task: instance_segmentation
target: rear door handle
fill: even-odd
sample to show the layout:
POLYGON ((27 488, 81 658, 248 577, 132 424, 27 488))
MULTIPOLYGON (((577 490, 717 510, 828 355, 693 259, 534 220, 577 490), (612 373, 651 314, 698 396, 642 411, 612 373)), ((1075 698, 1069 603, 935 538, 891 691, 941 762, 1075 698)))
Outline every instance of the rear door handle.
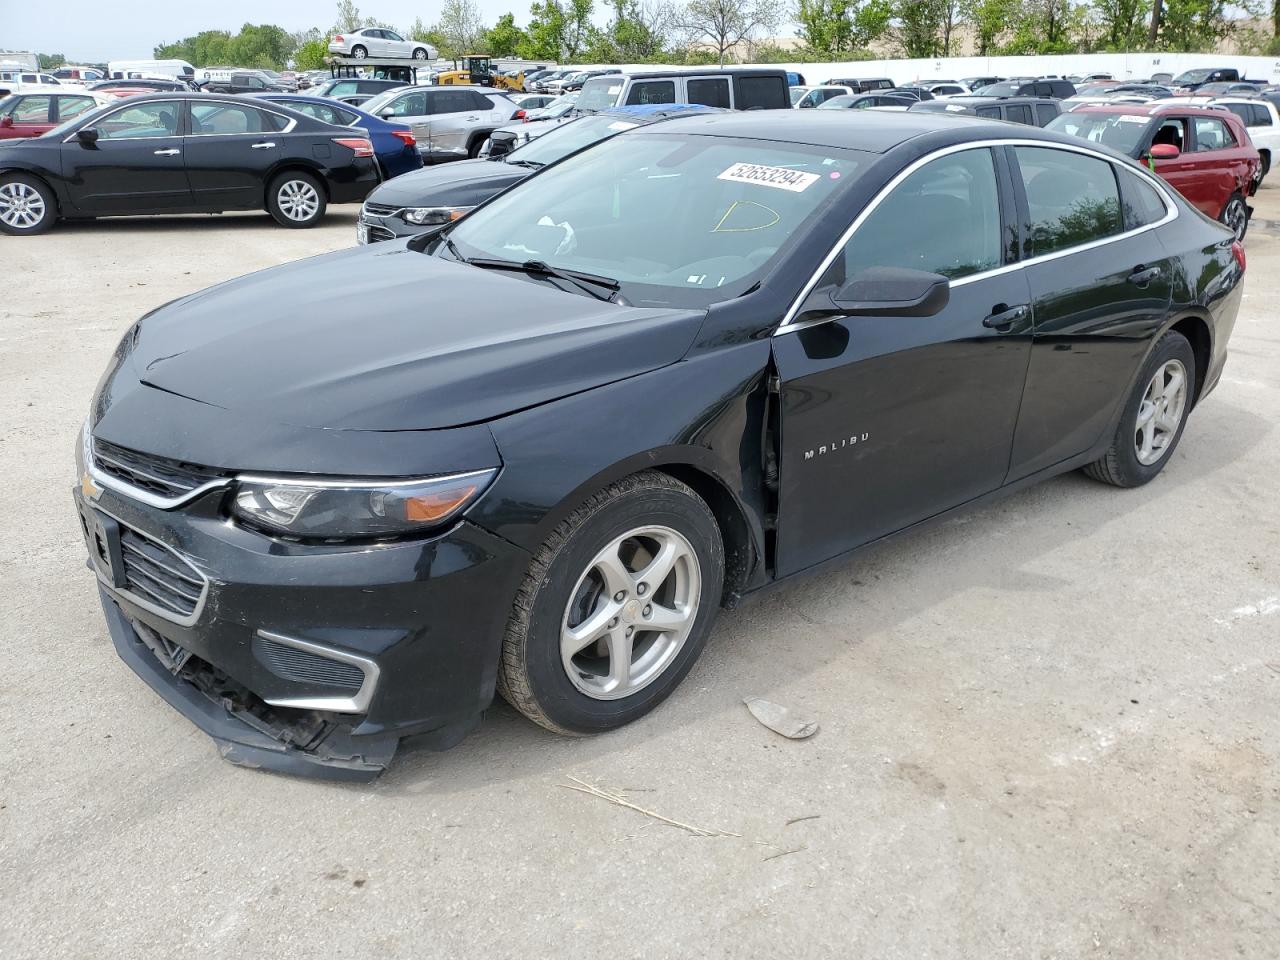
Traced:
POLYGON ((1024 304, 1008 308, 988 315, 983 321, 983 325, 989 328, 996 328, 1007 327, 1024 320, 1030 315, 1029 305, 1024 304))
POLYGON ((180 148, 169 148, 154 151, 154 155, 159 156, 175 156, 180 154, 180 148))
POLYGON ((1148 268, 1140 264, 1127 278, 1129 282, 1140 287, 1145 287, 1153 280, 1159 277, 1161 271, 1159 267, 1152 267, 1148 268))
POLYGON ((251 145, 251 149, 271 149, 276 147, 275 142, 259 142, 251 145))

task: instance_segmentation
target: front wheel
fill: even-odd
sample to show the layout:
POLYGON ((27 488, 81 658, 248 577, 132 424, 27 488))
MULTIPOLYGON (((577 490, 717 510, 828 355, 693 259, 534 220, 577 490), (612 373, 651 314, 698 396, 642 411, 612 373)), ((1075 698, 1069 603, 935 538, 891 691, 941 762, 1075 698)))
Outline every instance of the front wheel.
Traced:
POLYGON ((48 230, 55 222, 57 215, 56 201, 50 189, 38 179, 21 174, 0 175, 0 231, 13 235, 34 235, 48 230))
POLYGON ((413 50, 412 59, 419 61, 425 61, 428 57, 427 49, 421 48, 417 48, 413 50))
POLYGON ((1170 331, 1161 338, 1142 370, 1137 385, 1123 414, 1111 446, 1103 457, 1084 468, 1086 474, 1099 481, 1122 487, 1136 487, 1149 482, 1163 469, 1180 439, 1195 392, 1196 367, 1194 353, 1187 339, 1178 332, 1170 331))
POLYGON ((680 683, 700 654, 717 612, 723 587, 724 551, 717 522, 704 501, 688 486, 663 473, 648 471, 619 480, 594 495, 558 526, 536 555, 516 598, 504 643, 498 679, 499 693, 523 714, 548 729, 565 734, 587 734, 611 730, 641 717, 662 702, 680 683))
POLYGON ((1219 220, 1234 232, 1236 241, 1242 241, 1247 231, 1249 218, 1249 213, 1244 197, 1237 191, 1228 200, 1223 210, 1219 220))
POLYGON ((327 204, 322 185, 313 175, 299 171, 290 171, 282 174, 274 179, 268 188, 267 201, 268 211, 279 224, 292 228, 306 228, 315 225, 324 215, 327 204))

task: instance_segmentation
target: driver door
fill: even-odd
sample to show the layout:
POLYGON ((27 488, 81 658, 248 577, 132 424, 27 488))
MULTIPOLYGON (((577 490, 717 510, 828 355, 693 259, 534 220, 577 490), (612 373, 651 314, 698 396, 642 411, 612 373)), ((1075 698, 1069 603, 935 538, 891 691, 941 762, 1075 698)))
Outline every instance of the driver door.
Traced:
POLYGON ((83 214, 166 212, 188 209, 193 203, 185 166, 182 131, 185 123, 185 104, 183 100, 162 100, 128 104, 93 121, 92 126, 99 134, 95 143, 83 143, 72 133, 60 147, 70 203, 83 214))
POLYGON ((998 488, 1006 477, 1031 345, 1030 293, 1023 269, 1000 270, 1014 255, 1014 207, 1007 174, 985 146, 951 153, 928 161, 883 195, 824 272, 794 318, 772 340, 781 398, 777 574, 789 574, 905 527, 998 488), (898 267, 940 274, 951 279, 949 303, 933 316, 841 315, 832 311, 832 293, 870 267, 898 267))

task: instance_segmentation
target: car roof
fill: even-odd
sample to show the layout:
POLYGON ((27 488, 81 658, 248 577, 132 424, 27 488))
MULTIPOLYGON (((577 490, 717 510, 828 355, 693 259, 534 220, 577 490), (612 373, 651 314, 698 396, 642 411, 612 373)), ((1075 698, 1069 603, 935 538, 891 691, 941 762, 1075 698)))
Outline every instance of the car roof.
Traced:
POLYGON ((1092 104, 1076 108, 1072 113, 1117 113, 1153 117, 1163 113, 1176 112, 1181 114, 1220 117, 1229 112, 1188 104, 1170 104, 1161 100, 1146 104, 1092 104))
POLYGON ((936 104, 940 105, 932 109, 941 109, 947 104, 958 104, 966 106, 989 106, 1003 104, 1026 104, 1059 103, 1056 99, 1048 97, 1039 97, 1027 95, 1018 95, 998 97, 987 97, 976 95, 968 96, 963 95, 951 97, 943 100, 923 101, 921 103, 936 104))
MULTIPOLYGON (((957 141, 973 139, 1008 139, 1011 127, 1003 121, 978 119, 958 125, 954 114, 908 110, 904 112, 813 110, 775 111, 736 111, 675 118, 661 124, 662 132, 780 141, 884 153, 910 140, 930 134, 954 134, 957 141)), ((1032 138, 1068 144, 1078 144, 1078 138, 1044 131, 1040 128, 1020 125, 1016 135, 1021 139, 1032 138)))
POLYGON ((779 68, 769 67, 735 67, 723 68, 710 66, 702 68, 689 67, 667 70, 658 70, 627 72, 618 71, 623 76, 630 79, 646 79, 685 76, 689 75, 700 76, 708 75, 719 76, 752 76, 765 74, 770 75, 785 75, 786 71, 779 68))

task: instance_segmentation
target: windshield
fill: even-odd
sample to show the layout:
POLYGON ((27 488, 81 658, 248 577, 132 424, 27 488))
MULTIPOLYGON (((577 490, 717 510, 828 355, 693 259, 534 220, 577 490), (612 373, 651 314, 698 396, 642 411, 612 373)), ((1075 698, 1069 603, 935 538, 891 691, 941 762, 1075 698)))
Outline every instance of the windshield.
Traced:
POLYGON ((1046 129, 1061 132, 1110 147, 1118 151, 1134 156, 1151 121, 1150 117, 1132 114, 1091 112, 1073 112, 1059 115, 1047 125, 1046 129))
POLYGON ((620 76, 612 75, 593 78, 585 83, 577 101, 577 110, 584 112, 594 112, 611 108, 618 104, 624 85, 624 79, 620 76))
POLYGON ((460 221, 448 234, 461 256, 520 262, 537 260, 561 270, 578 271, 617 279, 626 302, 638 305, 705 306, 741 295, 767 270, 782 247, 804 230, 855 177, 863 155, 855 151, 736 138, 650 134, 617 136, 574 156, 502 194, 460 221))
POLYGON ((638 125, 636 122, 617 117, 603 116, 587 116, 569 122, 513 151, 502 159, 507 163, 543 166, 555 162, 588 145, 638 125))
POLYGON ((1174 78, 1173 83, 1177 84, 1190 83, 1202 83, 1214 70, 1205 68, 1188 70, 1174 78))
POLYGON ((790 102, 793 107, 802 99, 810 88, 803 86, 793 86, 789 88, 790 102))
POLYGON ((398 88, 393 89, 377 94, 360 104, 360 108, 369 114, 376 115, 393 99, 405 92, 404 89, 398 88))

